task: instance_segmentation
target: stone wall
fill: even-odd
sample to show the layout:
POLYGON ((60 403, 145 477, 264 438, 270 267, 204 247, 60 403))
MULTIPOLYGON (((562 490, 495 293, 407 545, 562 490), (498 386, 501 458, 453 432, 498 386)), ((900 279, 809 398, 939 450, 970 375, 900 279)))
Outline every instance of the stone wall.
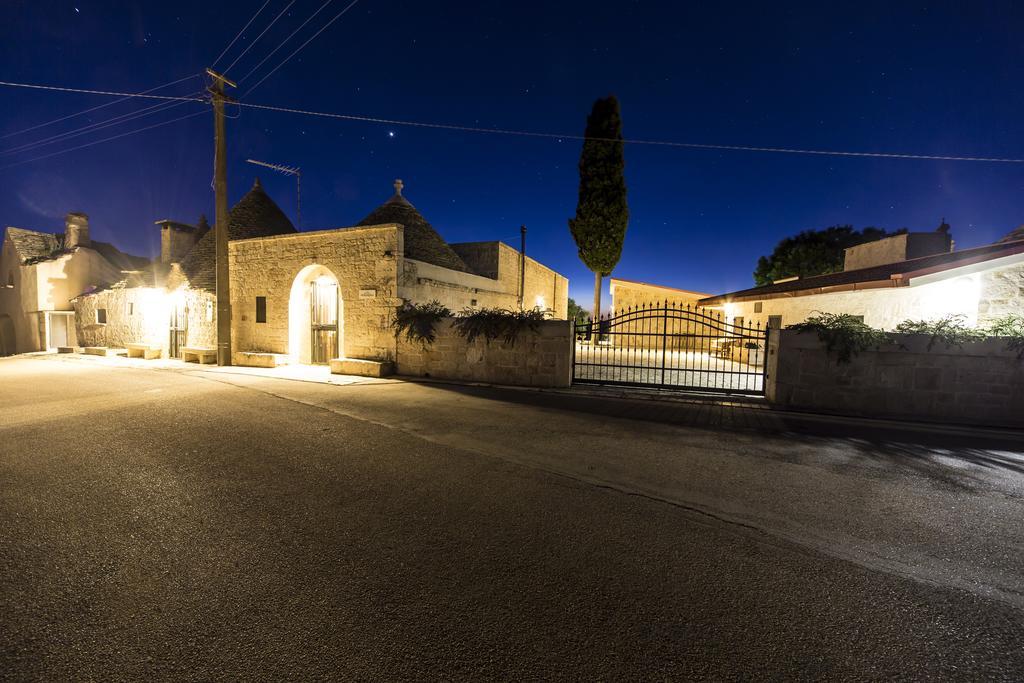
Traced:
POLYGON ((566 387, 570 385, 572 373, 572 337, 571 324, 567 321, 546 321, 541 323, 537 333, 522 332, 513 347, 496 340, 488 343, 480 338, 470 344, 452 329, 452 318, 447 318, 438 323, 436 341, 426 346, 401 339, 398 343, 397 372, 402 375, 462 381, 521 386, 548 387, 566 387))
MULTIPOLYGON (((505 295, 493 294, 485 298, 494 303, 484 303, 478 297, 478 307, 496 307, 514 310, 519 309, 520 271, 520 254, 518 250, 502 242, 482 242, 457 243, 450 246, 475 270, 493 282, 488 290, 505 295)), ((566 319, 568 315, 568 279, 528 256, 525 260, 523 283, 523 309, 539 307, 549 312, 553 319, 566 319)), ((456 312, 465 306, 451 309, 456 312)))
POLYGON ((612 278, 610 285, 612 301, 612 315, 617 318, 613 327, 609 327, 611 344, 624 348, 660 349, 662 345, 662 333, 666 332, 665 346, 669 350, 710 349, 713 341, 728 336, 731 331, 723 325, 724 321, 721 311, 700 309, 695 304, 708 294, 612 278), (631 314, 630 311, 647 308, 663 308, 667 305, 678 312, 668 318, 667 330, 665 316, 659 313, 649 316, 643 313, 631 314))
POLYGON ((781 316, 781 327, 804 321, 810 316, 823 312, 861 316, 866 324, 879 329, 892 330, 901 322, 908 320, 936 319, 949 315, 962 315, 971 326, 978 320, 979 304, 979 281, 983 274, 974 273, 919 285, 830 292, 728 303, 721 307, 728 319, 743 317, 746 323, 756 322, 765 325, 771 316, 781 316))
POLYGON ((130 343, 144 343, 161 348, 166 357, 169 350, 171 313, 173 307, 182 307, 186 314, 187 328, 184 346, 216 348, 216 321, 215 296, 208 291, 183 288, 170 292, 162 288, 139 287, 109 289, 78 297, 74 303, 77 339, 79 346, 104 346, 112 348, 123 348, 130 343), (103 324, 98 322, 96 309, 105 309, 107 322, 103 324))
POLYGON ((839 364, 827 355, 816 335, 789 330, 771 331, 766 387, 766 397, 777 407, 872 417, 908 419, 1024 428, 1024 360, 1005 348, 1005 340, 991 340, 950 348, 939 345, 927 351, 928 337, 921 335, 898 335, 895 344, 857 354, 849 364, 839 364))
POLYGON ((979 322, 984 323, 1005 315, 1012 314, 1024 316, 1024 265, 1016 265, 984 272, 981 275, 981 289, 978 316, 979 322))
POLYGON ((126 288, 106 290, 77 298, 74 303, 77 339, 80 346, 104 346, 114 348, 123 348, 130 343, 140 343, 157 344, 166 349, 168 338, 168 314, 162 306, 159 312, 154 310, 163 297, 163 290, 147 288, 126 288), (102 309, 106 312, 106 323, 98 323, 97 312, 102 309))
POLYGON ((231 269, 232 329, 234 351, 258 351, 294 355, 298 350, 289 350, 289 309, 292 286, 300 272, 308 266, 320 265, 329 270, 338 281, 341 300, 342 353, 345 357, 378 360, 394 360, 395 338, 390 324, 395 310, 401 303, 398 292, 397 274, 403 251, 402 229, 398 224, 292 234, 235 241, 229 242, 229 263, 231 269), (257 323, 255 313, 257 296, 267 297, 267 323, 257 323))

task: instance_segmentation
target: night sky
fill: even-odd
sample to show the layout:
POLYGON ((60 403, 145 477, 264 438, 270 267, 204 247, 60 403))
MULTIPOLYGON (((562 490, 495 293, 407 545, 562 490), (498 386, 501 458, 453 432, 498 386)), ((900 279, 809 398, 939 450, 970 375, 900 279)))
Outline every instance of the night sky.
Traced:
MULTIPOLYGON (((1024 158, 1024 4, 1011 2, 949 3, 781 3, 560 2, 414 2, 363 0, 243 100, 322 111, 407 120, 580 135, 593 99, 613 92, 621 99, 626 137, 700 143, 1024 158)), ((715 293, 751 286, 755 260, 788 234, 839 223, 930 231, 945 217, 960 249, 993 241, 1024 221, 1024 164, 951 162, 807 156, 628 145, 626 154, 631 220, 616 276, 715 293)), ((589 303, 593 279, 579 261, 565 221, 575 212, 580 141, 524 138, 323 119, 248 109, 229 111, 229 201, 237 202, 258 174, 270 194, 295 220, 294 180, 245 164, 248 156, 303 168, 303 230, 352 225, 391 195, 393 178, 405 180, 405 194, 449 242, 500 239, 517 246, 520 223, 529 227, 528 253, 570 277, 570 295, 589 303)), ((10 153, 11 148, 160 103, 133 100, 0 141, 0 224, 50 231, 61 230, 63 214, 76 209, 90 214, 93 236, 146 256, 159 254, 157 218, 194 222, 201 212, 212 218, 212 117, 209 113, 47 159, 18 163, 198 111, 206 105, 187 103, 45 147, 10 153)), ((203 86, 200 76, 263 2, 241 2, 32 2, 8 0, 0 8, 0 80, 137 93, 194 73, 195 77, 158 94, 196 94, 203 86)), ((0 136, 112 100, 106 97, 0 88, 0 136)), ((324 2, 298 0, 227 74, 239 80, 324 2)), ((240 96, 349 2, 335 0, 234 92, 240 96)), ((272 0, 217 67, 227 67, 289 2, 272 0)))

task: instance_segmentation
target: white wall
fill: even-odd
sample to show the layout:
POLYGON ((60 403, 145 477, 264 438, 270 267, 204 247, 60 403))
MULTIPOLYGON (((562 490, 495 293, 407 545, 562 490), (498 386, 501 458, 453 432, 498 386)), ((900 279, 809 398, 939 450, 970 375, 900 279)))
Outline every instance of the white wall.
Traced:
POLYGON ((739 316, 747 323, 755 322, 765 325, 771 315, 782 315, 782 326, 798 323, 819 312, 840 313, 863 316, 866 325, 891 331, 902 321, 910 319, 930 319, 957 314, 964 315, 971 326, 977 322, 980 291, 980 275, 975 273, 925 285, 837 292, 761 300, 761 312, 755 312, 755 301, 728 303, 720 307, 730 321, 739 316))

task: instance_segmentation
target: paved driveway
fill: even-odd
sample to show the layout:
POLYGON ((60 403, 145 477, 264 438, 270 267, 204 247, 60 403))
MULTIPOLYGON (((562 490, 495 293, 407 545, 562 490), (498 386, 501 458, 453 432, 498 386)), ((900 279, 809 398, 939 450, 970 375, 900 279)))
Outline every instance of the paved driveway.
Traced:
POLYGON ((740 362, 702 351, 668 351, 600 345, 595 347, 584 343, 576 343, 574 378, 580 380, 709 389, 754 394, 763 392, 763 366, 740 362))

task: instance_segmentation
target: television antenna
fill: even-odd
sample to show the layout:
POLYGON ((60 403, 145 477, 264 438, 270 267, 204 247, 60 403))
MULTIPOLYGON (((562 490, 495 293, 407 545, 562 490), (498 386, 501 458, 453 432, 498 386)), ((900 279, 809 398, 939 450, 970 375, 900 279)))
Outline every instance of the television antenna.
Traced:
POLYGON ((248 163, 268 168, 283 174, 296 177, 297 205, 297 217, 298 227, 301 228, 301 169, 297 167, 286 166, 253 159, 247 159, 248 163))

